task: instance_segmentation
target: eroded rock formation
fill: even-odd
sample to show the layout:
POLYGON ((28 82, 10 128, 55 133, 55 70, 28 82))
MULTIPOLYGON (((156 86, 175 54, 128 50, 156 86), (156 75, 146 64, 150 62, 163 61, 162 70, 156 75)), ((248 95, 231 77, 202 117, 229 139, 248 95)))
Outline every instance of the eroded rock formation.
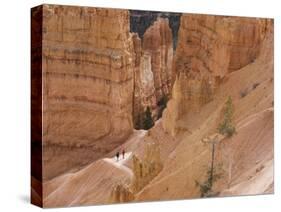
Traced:
POLYGON ((163 166, 160 156, 160 150, 158 145, 154 143, 150 143, 145 146, 144 158, 142 160, 138 158, 138 157, 134 155, 133 158, 133 170, 134 176, 133 181, 131 186, 134 193, 136 193, 139 191, 146 185, 162 170, 163 166))
MULTIPOLYGON (((125 10, 103 9, 84 7, 73 7, 44 5, 43 10, 44 21, 43 26, 43 71, 44 79, 43 83, 44 113, 43 127, 44 145, 51 145, 82 148, 93 147, 95 154, 91 157, 96 157, 101 153, 111 150, 126 139, 133 130, 132 112, 133 86, 133 46, 131 36, 129 32, 129 12, 125 10)), ((45 159, 50 157, 54 155, 46 155, 45 159)), ((45 173, 51 174, 51 170, 45 173)))
POLYGON ((169 26, 169 20, 164 18, 158 18, 145 32, 141 40, 136 32, 133 36, 135 53, 136 57, 135 64, 135 71, 134 110, 134 122, 136 128, 142 128, 143 114, 146 108, 148 107, 152 109, 154 118, 158 119, 161 112, 161 101, 165 98, 169 96, 171 91, 172 73, 173 47, 173 40, 172 31, 169 26))
POLYGON ((199 112, 201 107, 212 100, 214 92, 227 74, 253 62, 259 54, 262 42, 264 38, 267 26, 266 19, 240 18, 217 16, 191 15, 182 15, 181 20, 178 44, 174 61, 173 68, 175 71, 176 75, 172 93, 172 99, 168 105, 168 109, 165 111, 163 124, 165 129, 174 135, 177 133, 176 121, 183 115, 190 111, 199 112))
POLYGON ((129 186, 124 184, 120 183, 121 184, 118 184, 113 188, 111 193, 110 196, 109 202, 112 203, 119 203, 130 202, 130 201, 134 200, 134 196, 132 190, 131 192, 129 186))
POLYGON ((148 28, 144 35, 143 42, 143 48, 144 52, 151 55, 151 65, 152 71, 154 75, 154 83, 156 91, 156 97, 158 102, 164 95, 169 95, 171 88, 172 69, 173 51, 173 42, 172 31, 169 26, 169 20, 167 19, 159 18, 152 26, 148 28))
POLYGON ((132 158, 133 168, 133 177, 132 181, 129 185, 125 183, 119 183, 114 186, 110 194, 109 201, 111 203, 116 203, 129 202, 134 200, 138 192, 146 186, 150 182, 160 173, 163 168, 163 164, 160 157, 160 149, 158 144, 154 143, 146 143, 144 151, 144 155, 142 159, 138 158, 135 154, 132 158))
POLYGON ((151 55, 147 53, 143 52, 142 47, 141 39, 139 38, 138 34, 134 33, 133 35, 133 39, 135 54, 134 80, 134 91, 133 112, 134 126, 138 129, 143 128, 144 114, 145 108, 148 107, 152 108, 153 110, 156 109, 157 102, 156 99, 154 81, 154 76, 151 67, 151 55))

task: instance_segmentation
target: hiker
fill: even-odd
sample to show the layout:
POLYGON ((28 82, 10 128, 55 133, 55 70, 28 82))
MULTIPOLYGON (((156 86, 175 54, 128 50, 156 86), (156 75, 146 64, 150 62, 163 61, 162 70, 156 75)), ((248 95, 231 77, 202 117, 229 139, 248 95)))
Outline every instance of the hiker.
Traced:
POLYGON ((117 162, 119 159, 119 152, 117 152, 116 154, 117 162))
POLYGON ((123 148, 122 154, 124 160, 125 158, 125 150, 123 148))

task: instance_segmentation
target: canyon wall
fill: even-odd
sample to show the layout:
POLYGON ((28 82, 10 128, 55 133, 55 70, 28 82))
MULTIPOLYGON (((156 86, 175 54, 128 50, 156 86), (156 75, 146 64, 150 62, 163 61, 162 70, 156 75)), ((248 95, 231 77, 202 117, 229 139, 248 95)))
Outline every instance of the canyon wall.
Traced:
POLYGON ((189 112, 199 112, 201 107, 212 100, 214 92, 219 85, 230 72, 237 70, 246 65, 253 62, 259 55, 262 42, 264 38, 267 27, 266 19, 244 18, 217 16, 195 15, 187 15, 182 16, 179 30, 178 43, 173 65, 173 69, 176 75, 172 93, 172 100, 168 102, 168 107, 164 114, 164 119, 163 124, 165 129, 174 135, 177 133, 176 121, 183 115, 189 112))
POLYGON ((132 44, 129 32, 129 13, 123 10, 52 6, 44 6, 43 60, 44 84, 44 144, 50 143, 64 145, 90 145, 96 140, 106 137, 116 141, 126 138, 132 131, 132 92, 133 87, 132 50, 132 44))
POLYGON ((90 161, 97 158, 111 150, 126 140, 133 130, 132 109, 134 79, 133 78, 133 65, 134 57, 132 40, 129 30, 129 12, 125 10, 62 6, 43 5, 43 100, 43 143, 46 147, 44 151, 45 169, 48 176, 52 176, 57 174, 80 163, 85 164, 90 161), (73 156, 71 152, 76 152, 73 156))
MULTIPOLYGON (((142 25, 143 33, 139 34, 129 33, 133 24, 129 11, 123 10, 90 8, 86 7, 82 8, 45 5, 44 10, 43 48, 44 100, 44 144, 81 147, 98 145, 95 141, 103 142, 109 139, 113 147, 121 140, 127 139, 134 126, 141 129, 142 117, 147 107, 151 108, 154 119, 158 119, 162 109, 161 101, 170 94, 171 89, 173 50, 173 34, 175 34, 176 25, 170 28, 169 18, 162 18, 156 12, 149 26, 141 22, 138 26, 142 25)), ((174 19, 178 17, 174 15, 174 19)))
POLYGON ((145 20, 150 17, 151 21, 148 25, 142 21, 137 24, 135 14, 127 10, 47 5, 43 5, 43 51, 42 55, 43 81, 43 123, 44 167, 47 171, 47 178, 51 178, 67 170, 84 165, 104 155, 125 141, 134 129, 143 129, 146 108, 150 108, 154 120, 159 119, 166 104, 167 99, 171 92, 173 51, 179 20, 179 14, 166 14, 155 13, 151 16, 145 16, 139 20, 145 20), (136 32, 132 31, 132 25, 138 26, 136 32), (173 23, 168 21, 172 17, 173 23))

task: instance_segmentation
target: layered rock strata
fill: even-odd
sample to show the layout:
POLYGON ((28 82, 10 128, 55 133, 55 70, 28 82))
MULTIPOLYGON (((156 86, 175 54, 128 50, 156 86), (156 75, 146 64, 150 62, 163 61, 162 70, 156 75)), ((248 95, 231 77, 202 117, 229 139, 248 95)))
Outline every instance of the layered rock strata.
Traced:
MULTIPOLYGON (((43 132, 44 146, 53 145, 62 147, 93 148, 95 153, 94 157, 111 150, 126 139, 133 130, 132 110, 133 90, 134 81, 133 76, 133 63, 134 57, 132 40, 129 31, 129 12, 125 10, 92 8, 86 7, 76 7, 45 5, 43 9, 43 89, 43 132)), ((52 158, 52 154, 46 154, 45 159, 52 158)))
POLYGON ((189 112, 199 112, 201 107, 212 100, 215 90, 223 80, 228 73, 237 70, 246 65, 253 62, 260 52, 261 45, 267 28, 267 24, 265 19, 241 18, 218 16, 192 15, 182 15, 181 20, 178 44, 174 61, 173 68, 175 71, 176 75, 172 93, 172 99, 168 104, 168 109, 165 111, 163 124, 165 129, 174 135, 177 133, 176 124, 177 120, 183 115, 189 112))

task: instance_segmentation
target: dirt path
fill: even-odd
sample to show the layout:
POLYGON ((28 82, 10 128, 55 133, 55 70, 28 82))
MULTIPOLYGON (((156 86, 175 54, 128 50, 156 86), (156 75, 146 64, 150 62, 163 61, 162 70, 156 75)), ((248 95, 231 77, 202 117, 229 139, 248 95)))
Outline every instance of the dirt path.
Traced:
POLYGON ((124 165, 125 162, 131 157, 132 153, 133 152, 127 152, 129 153, 125 153, 124 159, 121 153, 119 160, 117 161, 116 157, 109 158, 105 158, 102 160, 126 172, 131 178, 133 175, 133 173, 131 169, 124 165))

